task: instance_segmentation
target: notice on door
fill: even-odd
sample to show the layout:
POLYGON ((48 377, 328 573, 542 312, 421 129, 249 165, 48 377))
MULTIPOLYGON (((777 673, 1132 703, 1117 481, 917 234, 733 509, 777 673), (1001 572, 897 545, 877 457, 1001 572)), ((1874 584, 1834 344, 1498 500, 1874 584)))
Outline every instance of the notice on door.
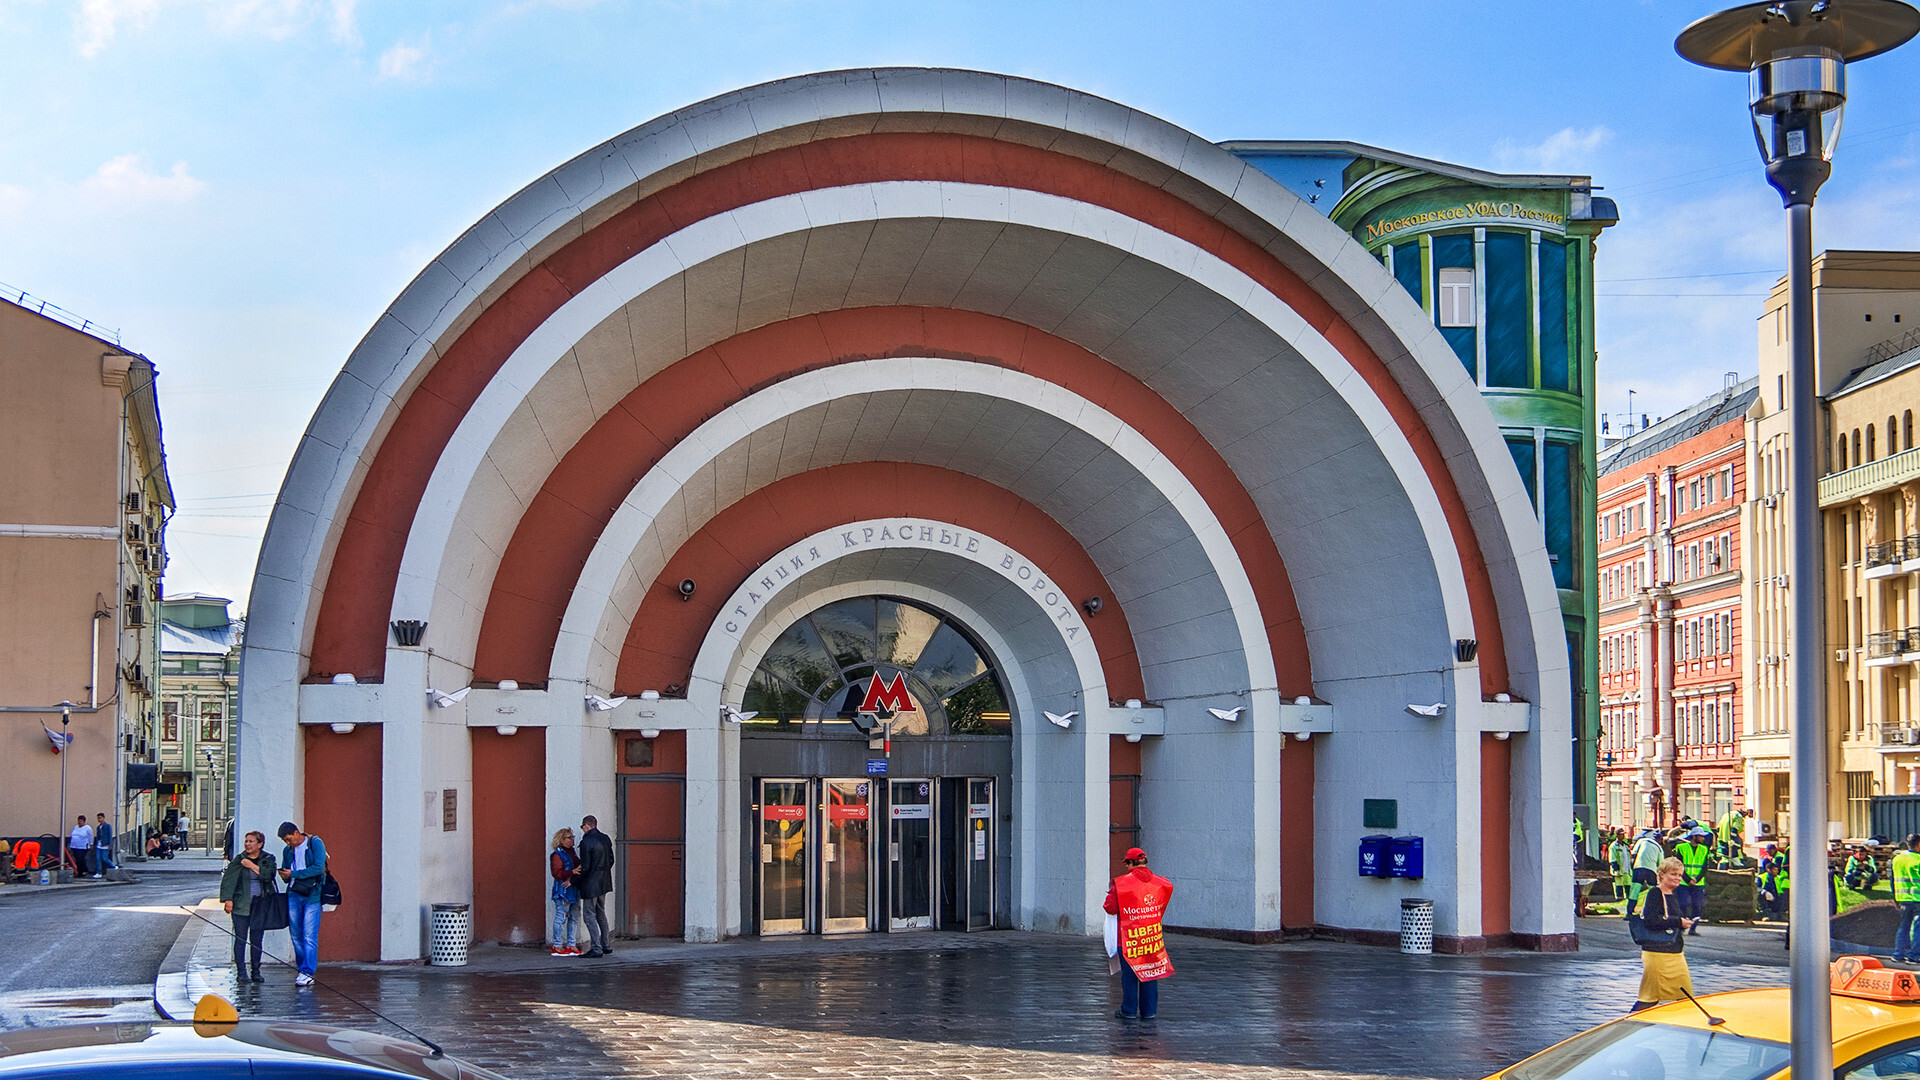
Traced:
POLYGON ((804 821, 808 809, 804 806, 766 805, 762 808, 763 820, 789 822, 804 821))
POLYGON ((908 805, 893 805, 890 809, 891 817, 896 820, 930 820, 931 814, 930 806, 922 804, 910 804, 908 805))
POLYGON ((984 821, 976 820, 973 835, 973 861, 987 861, 987 834, 984 821))

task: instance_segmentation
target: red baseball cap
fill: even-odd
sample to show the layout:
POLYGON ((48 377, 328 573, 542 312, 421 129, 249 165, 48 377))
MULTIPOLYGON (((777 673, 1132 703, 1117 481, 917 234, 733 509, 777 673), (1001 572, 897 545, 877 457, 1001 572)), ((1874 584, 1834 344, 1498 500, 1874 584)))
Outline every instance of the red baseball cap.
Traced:
POLYGON ((1123 859, 1130 860, 1145 860, 1147 857, 1145 852, 1141 849, 1137 847, 1127 849, 1123 859))

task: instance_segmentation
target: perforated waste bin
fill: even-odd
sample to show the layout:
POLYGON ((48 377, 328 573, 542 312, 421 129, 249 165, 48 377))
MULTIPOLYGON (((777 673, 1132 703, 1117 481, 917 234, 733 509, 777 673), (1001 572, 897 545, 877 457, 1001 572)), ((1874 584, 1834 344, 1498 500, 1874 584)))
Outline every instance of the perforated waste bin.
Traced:
POLYGON ((1433 953, 1434 903, 1431 899, 1417 898, 1402 898, 1401 903, 1400 951, 1404 954, 1424 955, 1433 953))
POLYGON ((432 905, 430 928, 430 962, 436 966, 466 966, 471 930, 471 922, 468 903, 437 903, 432 905))

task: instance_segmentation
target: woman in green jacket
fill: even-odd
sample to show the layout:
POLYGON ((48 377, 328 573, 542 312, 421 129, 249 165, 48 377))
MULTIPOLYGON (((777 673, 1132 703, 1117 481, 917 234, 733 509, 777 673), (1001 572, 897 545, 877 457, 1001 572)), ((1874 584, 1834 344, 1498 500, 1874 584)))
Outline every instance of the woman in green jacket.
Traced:
POLYGON ((233 954, 240 981, 264 982, 260 969, 265 917, 266 898, 276 893, 274 857, 264 853, 264 834, 251 830, 245 836, 242 851, 224 868, 219 894, 224 910, 230 915, 233 934, 233 954), (249 975, 245 950, 249 944, 251 948, 251 971, 249 975))

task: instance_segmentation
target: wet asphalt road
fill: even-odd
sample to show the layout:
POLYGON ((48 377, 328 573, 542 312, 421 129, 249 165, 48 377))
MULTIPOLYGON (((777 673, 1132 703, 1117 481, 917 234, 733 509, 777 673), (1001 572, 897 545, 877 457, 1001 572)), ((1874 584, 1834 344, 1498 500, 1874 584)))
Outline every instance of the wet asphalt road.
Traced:
POLYGON ((154 976, 187 917, 177 904, 192 904, 218 890, 217 873, 149 873, 133 884, 104 884, 65 888, 10 886, 0 891, 0 941, 5 943, 6 963, 0 963, 0 1030, 95 1020, 134 1021, 157 1019, 151 1000, 154 976))

